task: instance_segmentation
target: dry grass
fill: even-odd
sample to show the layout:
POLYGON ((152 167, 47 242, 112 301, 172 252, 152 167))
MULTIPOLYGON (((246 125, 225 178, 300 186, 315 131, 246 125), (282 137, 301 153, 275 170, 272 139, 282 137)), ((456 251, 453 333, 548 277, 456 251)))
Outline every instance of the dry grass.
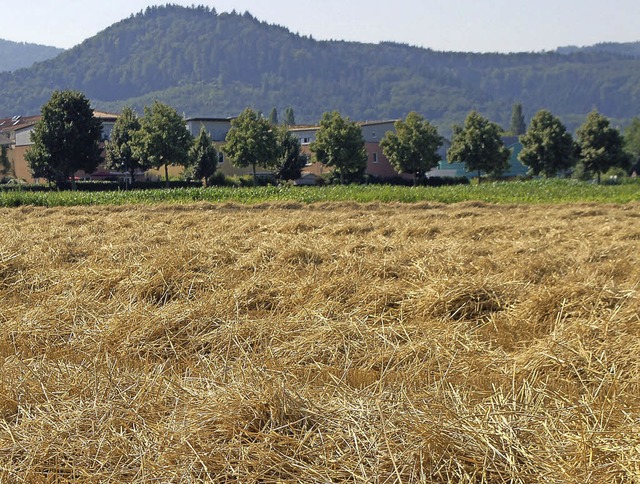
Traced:
POLYGON ((469 482, 542 482, 583 483, 640 482, 640 330, 638 282, 640 278, 640 205, 498 206, 467 203, 455 205, 382 205, 328 204, 308 206, 265 205, 254 207, 219 205, 52 209, 27 207, 0 210, 0 482, 469 482))

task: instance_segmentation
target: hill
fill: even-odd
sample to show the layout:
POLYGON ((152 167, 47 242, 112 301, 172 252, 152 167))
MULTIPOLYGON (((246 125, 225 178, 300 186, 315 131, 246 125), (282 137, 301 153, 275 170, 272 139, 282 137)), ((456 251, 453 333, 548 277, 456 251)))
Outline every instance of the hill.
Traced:
POLYGON ((483 54, 441 52, 394 43, 368 44, 338 41, 319 41, 292 33, 285 28, 261 22, 249 14, 218 13, 205 7, 164 6, 150 8, 115 24, 58 57, 17 72, 0 74, 0 113, 5 115, 37 113, 54 89, 74 88, 83 91, 99 109, 116 110, 127 104, 139 109, 157 99, 170 104, 188 115, 231 116, 248 106, 267 112, 275 107, 281 112, 288 106, 294 107, 297 122, 316 122, 324 111, 336 109, 355 119, 397 118, 414 109, 441 126, 444 132, 455 122, 461 122, 470 109, 475 109, 504 125, 508 125, 512 103, 521 102, 529 116, 544 106, 558 115, 571 127, 577 126, 594 106, 620 124, 640 113, 640 60, 606 52, 483 54))
POLYGON ((16 42, 0 39, 0 72, 7 71, 13 71, 22 68, 30 67, 35 63, 53 58, 65 50, 64 49, 36 44, 16 42))
POLYGON ((578 47, 576 46, 567 46, 558 48, 556 52, 563 54, 567 54, 579 52, 594 52, 607 53, 630 58, 640 59, 640 41, 638 42, 616 43, 610 42, 606 42, 595 44, 591 46, 578 47))

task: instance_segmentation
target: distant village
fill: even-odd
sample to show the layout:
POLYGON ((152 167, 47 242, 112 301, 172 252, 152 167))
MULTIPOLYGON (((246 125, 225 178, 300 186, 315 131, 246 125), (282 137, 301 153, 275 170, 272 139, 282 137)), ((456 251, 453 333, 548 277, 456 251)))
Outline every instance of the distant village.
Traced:
MULTIPOLYGON (((43 179, 34 178, 24 154, 32 145, 31 134, 37 122, 42 118, 38 116, 16 116, 9 118, 0 118, 0 143, 8 148, 8 155, 12 177, 27 183, 45 183, 43 179)), ((356 123, 361 127, 367 155, 366 175, 382 181, 396 179, 400 177, 411 179, 407 174, 398 173, 385 156, 379 144, 386 133, 395 131, 394 124, 396 120, 384 120, 380 121, 364 121, 356 123)), ((299 184, 316 184, 319 178, 327 173, 327 166, 313 162, 309 146, 315 139, 319 126, 305 125, 292 125, 289 130, 300 142, 302 152, 308 155, 309 162, 302 170, 302 176, 295 182, 299 184)), ((224 145, 233 118, 207 117, 189 117, 184 120, 188 130, 194 138, 204 128, 218 147, 224 145)), ((446 156, 449 142, 445 140, 439 152, 442 159, 438 167, 426 173, 426 177, 472 177, 476 175, 466 171, 464 163, 448 163, 446 156)), ((528 169, 516 158, 522 148, 517 136, 505 136, 502 141, 511 152, 510 168, 502 175, 507 178, 526 175, 528 169)), ((108 170, 103 162, 93 173, 77 172, 76 179, 88 181, 117 181, 129 177, 129 173, 108 170)), ((229 177, 250 175, 250 168, 240 168, 227 161, 221 152, 217 171, 229 177)), ((103 132, 103 140, 109 140, 118 115, 94 110, 94 116, 102 120, 103 132)), ((136 181, 160 181, 163 175, 163 170, 152 169, 136 174, 136 181)), ((173 180, 182 177, 183 168, 179 166, 169 166, 169 174, 173 180)), ((258 165, 257 175, 270 176, 270 171, 258 165)))

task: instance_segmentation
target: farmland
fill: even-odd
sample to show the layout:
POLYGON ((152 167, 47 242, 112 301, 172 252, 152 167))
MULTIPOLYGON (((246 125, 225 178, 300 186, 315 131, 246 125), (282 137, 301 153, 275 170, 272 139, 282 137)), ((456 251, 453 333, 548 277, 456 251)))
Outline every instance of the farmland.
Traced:
POLYGON ((411 187, 384 185, 338 185, 318 187, 271 186, 250 188, 217 187, 203 188, 139 190, 102 192, 86 191, 34 191, 20 190, 0 191, 0 207, 14 207, 29 205, 50 207, 61 206, 149 204, 169 203, 188 204, 196 202, 218 203, 225 202, 248 204, 256 204, 268 202, 288 202, 304 204, 327 202, 398 202, 405 203, 426 202, 455 203, 469 201, 480 201, 492 203, 544 204, 555 203, 586 202, 626 203, 640 200, 640 183, 635 179, 627 179, 624 183, 595 185, 589 182, 563 179, 533 180, 433 187, 411 187))
POLYGON ((190 482, 199 480, 253 482, 636 482, 640 480, 640 323, 640 224, 640 203, 509 203, 420 201, 409 205, 392 201, 364 203, 287 200, 249 204, 232 203, 128 204, 55 207, 24 205, 0 211, 0 482, 190 482))

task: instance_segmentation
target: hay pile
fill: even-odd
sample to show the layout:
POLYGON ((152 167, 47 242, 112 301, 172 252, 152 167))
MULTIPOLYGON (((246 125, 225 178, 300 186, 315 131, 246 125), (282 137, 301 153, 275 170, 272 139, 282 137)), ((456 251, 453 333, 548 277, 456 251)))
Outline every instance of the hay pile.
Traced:
POLYGON ((267 205, 252 207, 225 205, 0 210, 0 482, 191 482, 195 481, 284 482, 640 482, 640 296, 640 206, 575 205, 542 207, 466 205, 267 205))

